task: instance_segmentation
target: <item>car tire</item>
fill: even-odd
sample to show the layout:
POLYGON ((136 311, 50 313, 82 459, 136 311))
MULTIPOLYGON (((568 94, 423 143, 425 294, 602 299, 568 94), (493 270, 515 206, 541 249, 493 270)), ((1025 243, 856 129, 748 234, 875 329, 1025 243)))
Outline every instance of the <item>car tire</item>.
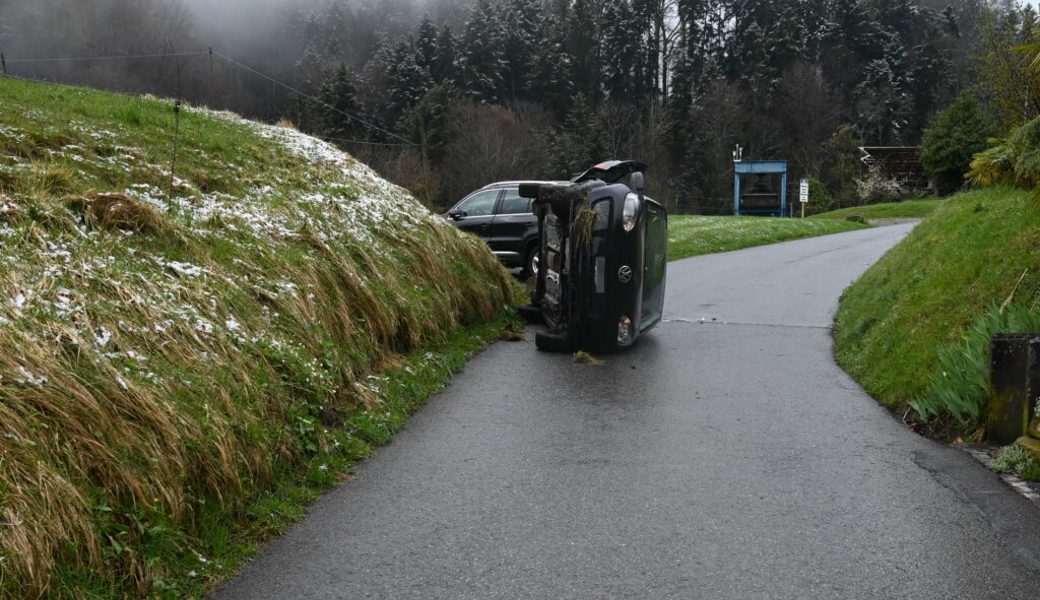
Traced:
POLYGON ((525 255, 523 270, 523 275, 525 278, 536 277, 538 273, 539 263, 540 259, 539 254, 540 244, 536 241, 530 245, 525 255))

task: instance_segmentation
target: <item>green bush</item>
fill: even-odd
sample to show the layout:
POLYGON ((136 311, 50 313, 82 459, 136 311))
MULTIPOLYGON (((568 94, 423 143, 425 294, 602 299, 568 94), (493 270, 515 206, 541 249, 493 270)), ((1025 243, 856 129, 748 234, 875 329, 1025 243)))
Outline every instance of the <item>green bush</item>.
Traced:
POLYGON ((991 469, 996 472, 1014 475, 1029 481, 1035 481, 1040 480, 1040 464, 1033 460, 1031 456, 1020 446, 1015 443, 1000 449, 991 465, 991 469))
POLYGON ((987 399, 990 341, 993 334, 1040 331, 1040 316, 1024 306, 1012 306, 1002 310, 994 305, 964 332, 959 342, 941 347, 938 351, 940 370, 933 375, 926 391, 921 397, 908 402, 921 419, 928 421, 949 415, 963 424, 977 423, 981 420, 987 399))
POLYGON ((966 177, 973 182, 983 186, 1012 185, 1033 191, 1033 200, 1040 199, 1040 116, 1017 128, 1005 139, 996 141, 996 145, 977 154, 971 164, 971 169, 966 177))
POLYGON ((817 214, 830 211, 837 208, 835 199, 831 196, 823 183, 815 178, 809 178, 809 202, 806 208, 807 214, 817 214))
POLYGON ((987 140, 997 134, 995 125, 976 100, 968 94, 962 94, 953 104, 935 115, 929 128, 925 130, 921 146, 921 160, 930 176, 934 177, 942 195, 953 193, 965 184, 964 174, 968 172, 973 156, 987 148, 987 140))

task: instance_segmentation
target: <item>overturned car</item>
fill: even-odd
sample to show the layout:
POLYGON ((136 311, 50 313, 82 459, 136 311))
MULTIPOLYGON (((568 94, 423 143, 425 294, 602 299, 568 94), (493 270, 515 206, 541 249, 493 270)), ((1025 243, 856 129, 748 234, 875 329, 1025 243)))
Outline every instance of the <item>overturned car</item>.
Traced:
POLYGON ((645 165, 634 161, 608 161, 595 166, 569 183, 525 184, 519 190, 520 196, 532 199, 539 230, 539 267, 531 304, 521 310, 529 320, 545 323, 547 330, 536 333, 536 347, 546 351, 609 353, 629 347, 642 335, 658 324, 662 318, 667 262, 667 212, 663 206, 643 194, 645 165))

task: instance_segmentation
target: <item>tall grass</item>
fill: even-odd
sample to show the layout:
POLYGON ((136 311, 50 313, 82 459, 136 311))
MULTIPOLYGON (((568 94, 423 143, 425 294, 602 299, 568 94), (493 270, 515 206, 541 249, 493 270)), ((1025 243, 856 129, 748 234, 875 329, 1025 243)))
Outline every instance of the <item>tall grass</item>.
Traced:
POLYGON ((328 465, 343 467, 367 443, 383 443, 402 417, 381 374, 405 363, 413 373, 437 358, 420 350, 442 344, 461 327, 491 320, 514 301, 515 285, 480 240, 461 234, 353 159, 295 132, 189 110, 184 116, 181 165, 174 180, 167 171, 171 118, 167 104, 79 90, 0 82, 0 324, 0 598, 168 595, 185 594, 179 582, 218 576, 212 556, 224 545, 213 533, 251 528, 251 506, 300 476, 331 482, 328 465))
POLYGON ((938 369, 931 376, 926 390, 920 397, 910 401, 910 405, 922 420, 929 421, 951 416, 964 425, 971 426, 982 421, 987 399, 990 362, 990 340, 996 333, 1024 333, 1040 331, 1040 315, 1033 311, 1028 306, 1014 305, 1005 308, 993 305, 964 331, 958 342, 941 346, 938 350, 938 369))

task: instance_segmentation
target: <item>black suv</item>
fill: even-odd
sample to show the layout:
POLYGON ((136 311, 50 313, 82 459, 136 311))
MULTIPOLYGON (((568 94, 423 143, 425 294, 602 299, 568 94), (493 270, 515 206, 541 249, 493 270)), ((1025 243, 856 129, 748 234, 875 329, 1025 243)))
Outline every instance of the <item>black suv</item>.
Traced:
POLYGON ((544 181, 510 181, 490 184, 468 195, 448 211, 444 216, 452 220, 459 229, 476 234, 487 242, 493 252, 507 268, 522 267, 526 276, 535 274, 537 270, 539 239, 538 218, 532 213, 532 199, 520 197, 519 192, 520 185, 539 185, 553 183, 544 181))
POLYGON ((541 242, 539 246, 540 263, 531 304, 520 309, 528 320, 545 323, 549 330, 536 333, 536 346, 542 350, 571 352, 578 350, 613 352, 629 347, 641 336, 658 324, 662 318, 667 266, 667 213, 664 207, 644 194, 646 166, 639 162, 610 160, 596 165, 568 184, 526 184, 520 187, 520 195, 534 200, 533 210, 538 219, 541 242))

